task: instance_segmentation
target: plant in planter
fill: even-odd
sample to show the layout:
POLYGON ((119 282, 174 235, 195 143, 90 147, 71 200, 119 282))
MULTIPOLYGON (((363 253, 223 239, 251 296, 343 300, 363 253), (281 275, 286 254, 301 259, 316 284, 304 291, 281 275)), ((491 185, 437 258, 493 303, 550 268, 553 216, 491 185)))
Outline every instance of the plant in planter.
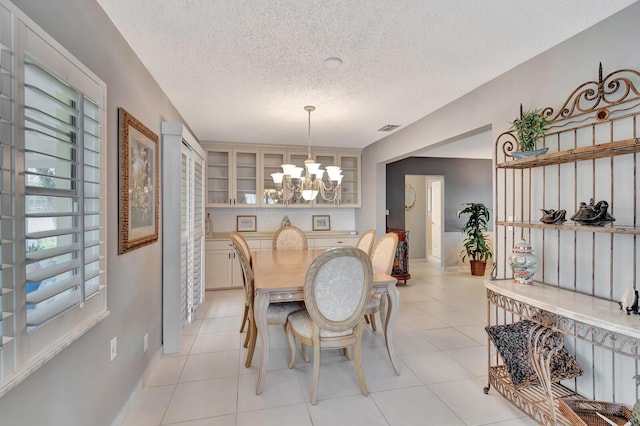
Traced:
POLYGON ((520 109, 520 117, 511 122, 511 127, 509 130, 515 133, 517 137, 518 151, 512 154, 514 158, 520 158, 528 156, 540 155, 546 152, 548 148, 544 148, 540 150, 536 150, 536 144, 538 140, 546 134, 546 127, 548 124, 546 117, 542 115, 540 110, 534 109, 523 111, 521 104, 520 109))
POLYGON ((467 235, 463 242, 464 247, 463 254, 463 261, 467 256, 470 261, 472 275, 484 275, 487 261, 492 255, 491 243, 485 236, 483 232, 487 230, 487 225, 490 218, 490 214, 488 209, 483 203, 465 203, 466 207, 458 213, 458 219, 463 215, 469 215, 466 222, 463 227, 462 232, 467 235))

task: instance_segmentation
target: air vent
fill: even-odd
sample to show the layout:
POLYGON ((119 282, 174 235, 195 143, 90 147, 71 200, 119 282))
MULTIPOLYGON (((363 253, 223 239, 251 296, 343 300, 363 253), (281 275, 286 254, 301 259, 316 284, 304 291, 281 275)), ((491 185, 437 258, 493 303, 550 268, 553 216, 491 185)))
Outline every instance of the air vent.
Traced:
POLYGON ((381 128, 377 131, 388 132, 392 131, 400 127, 400 125, 396 125, 388 124, 384 126, 381 128))

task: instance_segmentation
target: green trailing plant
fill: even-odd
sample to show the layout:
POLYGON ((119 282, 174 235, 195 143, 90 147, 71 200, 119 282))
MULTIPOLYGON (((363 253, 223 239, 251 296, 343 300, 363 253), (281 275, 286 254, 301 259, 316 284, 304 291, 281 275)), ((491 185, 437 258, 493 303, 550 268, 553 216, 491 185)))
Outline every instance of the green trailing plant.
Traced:
POLYGON ((461 231, 467 236, 463 242, 464 248, 463 252, 466 253, 463 257, 463 261, 468 256, 470 260, 477 261, 487 261, 492 255, 491 242, 485 238, 484 232, 487 231, 487 225, 490 219, 490 214, 488 209, 483 203, 465 203, 466 207, 458 213, 458 219, 463 215, 469 215, 461 231))
POLYGON ((546 133, 548 122, 545 116, 542 115, 540 110, 534 109, 523 112, 521 107, 520 117, 515 119, 511 124, 510 131, 515 132, 518 140, 518 150, 523 152, 536 150, 536 144, 539 138, 543 137, 546 133))

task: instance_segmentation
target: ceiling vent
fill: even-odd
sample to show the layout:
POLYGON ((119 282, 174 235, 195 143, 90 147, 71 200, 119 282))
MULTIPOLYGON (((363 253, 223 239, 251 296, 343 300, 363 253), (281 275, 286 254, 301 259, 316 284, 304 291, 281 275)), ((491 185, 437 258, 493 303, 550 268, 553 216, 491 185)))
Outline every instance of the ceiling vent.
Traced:
POLYGON ((386 132, 390 132, 402 126, 398 125, 387 124, 379 129, 377 130, 379 131, 386 132))

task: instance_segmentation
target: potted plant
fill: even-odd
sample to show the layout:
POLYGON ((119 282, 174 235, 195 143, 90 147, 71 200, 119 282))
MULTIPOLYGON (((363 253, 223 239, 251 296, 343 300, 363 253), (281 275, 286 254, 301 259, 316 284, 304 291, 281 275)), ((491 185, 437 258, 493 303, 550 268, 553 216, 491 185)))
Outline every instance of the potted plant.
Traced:
POLYGON ((483 203, 465 203, 466 207, 458 213, 458 219, 463 215, 469 215, 466 222, 463 227, 462 232, 467 235, 463 242, 464 248, 463 262, 467 256, 470 261, 471 271, 472 275, 484 276, 487 260, 492 256, 491 243, 485 236, 484 233, 487 229, 487 225, 490 218, 490 214, 488 209, 483 203))
POLYGON ((532 109, 524 112, 521 104, 520 109, 520 117, 515 119, 511 124, 510 132, 515 132, 517 137, 518 151, 512 154, 514 158, 520 158, 528 156, 533 156, 543 154, 549 149, 547 147, 540 150, 536 150, 536 144, 538 140, 546 134, 546 127, 548 124, 546 117, 542 115, 540 110, 536 109, 532 109))

